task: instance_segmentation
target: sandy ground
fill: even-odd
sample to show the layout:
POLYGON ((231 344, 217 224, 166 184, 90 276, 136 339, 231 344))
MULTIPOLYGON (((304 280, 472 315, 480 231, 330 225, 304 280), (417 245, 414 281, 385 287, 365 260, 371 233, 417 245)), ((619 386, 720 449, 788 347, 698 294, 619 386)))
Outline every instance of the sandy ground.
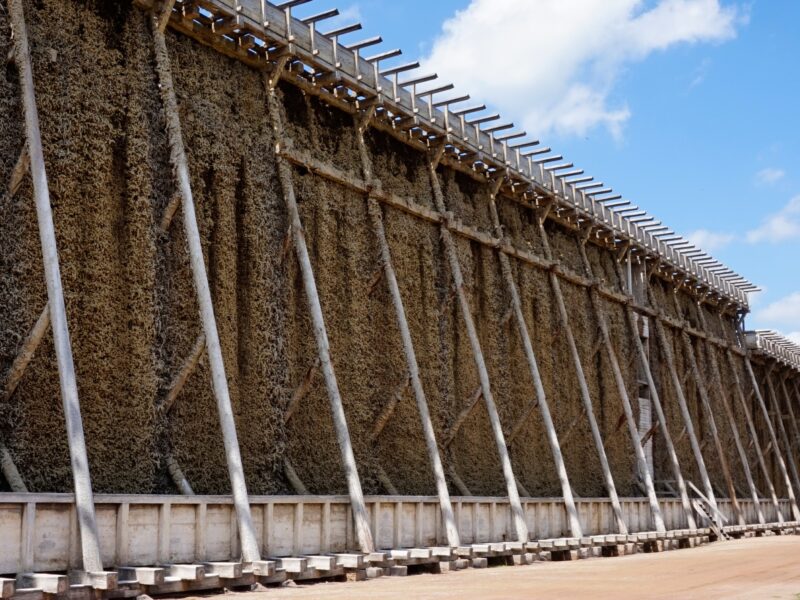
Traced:
POLYGON ((500 599, 536 597, 612 599, 699 598, 800 599, 800 536, 784 536, 721 542, 690 550, 673 551, 660 554, 642 554, 612 559, 594 559, 563 563, 538 563, 525 567, 500 567, 481 570, 472 569, 443 575, 419 575, 400 578, 383 578, 367 582, 321 584, 242 594, 242 600, 255 600, 264 596, 293 599, 369 599, 373 600, 462 598, 500 599))

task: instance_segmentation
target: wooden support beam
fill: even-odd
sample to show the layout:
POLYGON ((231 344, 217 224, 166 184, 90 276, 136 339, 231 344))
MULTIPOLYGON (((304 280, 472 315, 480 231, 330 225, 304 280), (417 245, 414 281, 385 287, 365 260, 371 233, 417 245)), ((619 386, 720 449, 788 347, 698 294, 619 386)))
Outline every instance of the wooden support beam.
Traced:
MULTIPOLYGON (((682 506, 689 528, 693 530, 697 528, 692 506, 689 499, 687 487, 683 477, 677 455, 668 426, 658 390, 655 385, 649 358, 639 334, 639 329, 635 314, 631 306, 627 305, 624 308, 631 338, 634 342, 635 349, 651 395, 651 400, 656 413, 657 422, 660 426, 665 447, 674 476, 682 506)), ((615 271, 619 281, 626 281, 620 263, 615 261, 615 271)), ((645 281, 645 292, 649 286, 645 281)))
POLYGON ((301 495, 307 495, 310 493, 299 476, 288 458, 284 457, 284 470, 286 477, 296 494, 301 495))
MULTIPOLYGON (((386 235, 382 211, 379 202, 371 196, 371 191, 375 186, 373 179, 373 166, 363 135, 368 122, 375 110, 374 102, 355 115, 356 137, 358 144, 364 178, 368 185, 367 206, 372 228, 380 250, 380 260, 383 267, 382 271, 395 311, 395 316, 401 338, 408 371, 408 379, 406 385, 410 384, 413 392, 439 500, 439 505, 448 545, 454 547, 460 545, 460 537, 454 515, 435 432, 419 370, 412 338, 386 235)), ((384 485, 392 483, 387 476, 384 485)))
POLYGON ((779 446, 776 434, 770 418, 768 412, 766 404, 759 388, 757 379, 753 370, 749 357, 745 357, 744 364, 754 393, 757 401, 756 404, 760 409, 766 424, 771 444, 775 450, 775 455, 780 473, 782 475, 787 491, 787 495, 790 501, 794 520, 800 521, 800 512, 783 456, 779 450, 779 446))
POLYGON ((167 393, 159 405, 159 409, 165 414, 168 414, 172 409, 179 395, 202 356, 205 349, 205 336, 202 332, 196 340, 190 354, 185 361, 170 385, 167 393))
POLYGON ((180 191, 176 191, 171 197, 169 202, 165 208, 160 224, 160 228, 164 233, 168 232, 175 215, 182 202, 180 191))
POLYGON ((475 408, 482 395, 483 390, 479 385, 471 396, 466 406, 459 412, 444 441, 445 448, 446 447, 450 446, 454 440, 460 428, 475 408))
MULTIPOLYGON (((377 189, 371 189, 367 183, 331 165, 324 163, 307 152, 287 147, 285 142, 277 151, 279 155, 291 163, 302 167, 311 173, 356 192, 367 194, 380 202, 425 221, 445 227, 454 235, 497 250, 508 256, 544 271, 554 271, 559 278, 582 287, 594 287, 601 296, 622 306, 629 306, 638 314, 655 317, 658 311, 638 303, 628 295, 616 292, 600 282, 578 275, 562 265, 555 269, 555 263, 542 258, 527 250, 518 248, 494 236, 462 223, 446 221, 443 215, 410 199, 377 189)), ((660 315, 666 325, 674 329, 686 330, 692 337, 705 339, 718 346, 731 349, 735 354, 744 355, 743 350, 727 341, 701 332, 664 315, 660 315)))
POLYGON ((508 445, 510 446, 515 439, 517 438, 528 422, 531 414, 539 406, 539 401, 534 398, 527 402, 516 422, 511 428, 504 431, 508 445))
POLYGON ((12 492, 23 493, 27 493, 28 490, 17 468, 9 451, 5 445, 0 442, 0 470, 11 488, 12 492))
POLYGON ((655 322, 658 343, 667 364, 669 375, 672 381, 673 389, 677 397, 686 432, 691 446, 705 492, 713 509, 717 509, 715 496, 707 470, 705 462, 699 442, 677 370, 671 345, 669 341, 664 327, 660 319, 656 317, 655 322))
MULTIPOLYGON (((358 542, 361 551, 367 553, 375 550, 362 488, 352 447, 348 425, 333 365, 330 356, 330 347, 324 318, 295 194, 291 167, 281 155, 276 154, 279 178, 292 232, 293 243, 299 266, 315 338, 320 365, 327 389, 335 429, 348 488, 358 542)), ((280 147, 284 142, 285 130, 282 119, 282 107, 275 88, 277 79, 266 74, 265 86, 269 112, 275 137, 280 147)))
POLYGON ((376 475, 381 484, 384 488, 387 493, 394 496, 399 495, 397 488, 396 488, 388 475, 381 465, 377 464, 375 468, 376 475))
POLYGON ((188 164, 184 146, 177 100, 173 84, 170 61, 164 35, 156 18, 151 18, 151 24, 154 46, 155 64, 166 121, 167 136, 170 150, 170 160, 182 202, 184 228, 189 251, 191 268, 210 365, 212 386, 217 404, 231 487, 236 512, 243 562, 260 562, 260 552, 250 509, 233 412, 231 404, 219 337, 204 259, 191 188, 188 164))
POLYGON ((685 354, 689 363, 689 372, 693 375, 695 382, 712 436, 715 445, 735 517, 741 525, 745 524, 744 516, 737 497, 726 453, 721 442, 714 414, 708 394, 705 381, 696 361, 695 352, 688 335, 684 331, 680 335, 682 339, 685 354))
POLYGON ((47 287, 50 316, 68 439, 76 506, 80 529, 82 565, 85 571, 103 571, 86 445, 83 427, 61 278, 54 224, 40 131, 29 45, 22 0, 8 0, 8 13, 13 35, 14 56, 18 71, 25 122, 25 131, 42 249, 44 273, 47 287))
MULTIPOLYGON (((529 534, 516 483, 502 427, 492 393, 487 369, 468 299, 464 287, 463 277, 455 243, 448 228, 443 222, 440 228, 442 240, 450 267, 451 276, 458 296, 460 311, 470 344, 491 426, 501 465, 508 495, 514 532, 518 541, 527 542, 529 534)), ((435 165, 431 162, 428 167, 434 199, 434 205, 442 218, 446 215, 447 209, 435 165)))
POLYGON ((164 32, 170 19, 175 2, 175 0, 163 0, 163 1, 156 17, 159 31, 164 32))
POLYGON ((45 307, 20 348, 17 355, 6 376, 6 380, 3 389, 2 395, 0 395, 0 402, 8 402, 14 393, 48 328, 50 323, 49 302, 45 307))
POLYGON ((181 494, 191 496, 195 495, 194 491, 176 460, 170 453, 166 458, 166 463, 168 470, 173 482, 181 493, 181 494))
MULTIPOLYGON (((605 449, 602 436, 594 413, 591 396, 578 349, 572 330, 559 279, 552 269, 548 274, 552 293, 555 299, 561 325, 565 339, 569 348, 579 387, 581 398, 590 429, 591 434, 601 467, 605 486, 611 502, 612 508, 619 533, 624 534, 628 532, 605 449)), ((553 260, 553 255, 549 242, 549 238, 541 216, 537 221, 545 256, 549 260, 553 260)))
POLYGON ((720 370, 715 348, 707 344, 706 351, 709 357, 712 377, 711 388, 717 391, 718 398, 723 407, 729 427, 733 435, 738 454, 747 483, 750 496, 753 501, 759 523, 765 523, 765 519, 745 449, 742 443, 735 417, 731 404, 723 388, 720 370))
POLYGON ((319 372, 320 362, 318 357, 307 370, 302 382, 295 390, 288 404, 284 414, 284 423, 288 423, 293 416, 302 400, 310 391, 313 385, 316 374, 319 372))
POLYGON ((453 483, 458 490, 461 496, 471 496, 473 495, 458 474, 453 466, 450 466, 448 470, 449 475, 453 483))
MULTIPOLYGON (((800 475, 798 475, 798 470, 797 461, 792 449, 782 416, 779 399, 775 391, 772 380, 772 373, 768 372, 765 376, 766 386, 777 424, 778 433, 780 434, 779 441, 783 441, 783 450, 785 453, 786 461, 789 465, 789 471, 792 480, 795 486, 796 494, 800 494, 800 475)), ((780 453, 780 445, 776 443, 776 450, 780 453)))
POLYGON ((9 178, 9 182, 7 190, 7 198, 13 198, 16 194, 21 186, 25 176, 29 172, 30 166, 30 156, 26 143, 23 147, 16 163, 12 170, 9 178))
MULTIPOLYGON (((605 348, 623 410, 623 416, 620 421, 626 423, 641 477, 643 481, 648 499, 653 523, 657 531, 664 532, 666 528, 645 454, 643 442, 640 438, 637 424, 623 374, 620 367, 614 345, 603 310, 594 288, 589 288, 590 301, 599 332, 599 339, 605 348)), ((586 253, 585 246, 580 244, 579 250, 586 275, 593 279, 594 275, 592 266, 586 253)))
POLYGON ((376 420, 370 435, 371 442, 375 442, 387 424, 397 407, 410 383, 410 377, 407 377, 404 381, 392 395, 376 420))

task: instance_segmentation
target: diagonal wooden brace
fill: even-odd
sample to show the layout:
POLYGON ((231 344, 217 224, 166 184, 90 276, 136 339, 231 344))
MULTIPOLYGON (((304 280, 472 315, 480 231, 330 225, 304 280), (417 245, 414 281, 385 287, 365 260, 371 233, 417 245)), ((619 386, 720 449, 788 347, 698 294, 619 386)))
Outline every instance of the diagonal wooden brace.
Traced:
POLYGON ((180 393, 199 362, 205 349, 205 336, 202 332, 197 338, 190 354, 171 383, 168 391, 164 398, 160 403, 159 408, 163 413, 168 414, 172 409, 180 393))
POLYGON ((481 386, 478 386, 471 396, 469 401, 459 414, 451 427, 449 432, 444 441, 444 446, 447 447, 451 445, 460 428, 475 408, 482 396, 482 390, 481 386))
POLYGON ((284 416, 284 423, 288 423, 293 416, 302 400, 310 391, 313 385, 316 376, 319 372, 320 361, 317 357, 312 365, 308 368, 301 384, 294 392, 287 406, 284 416))

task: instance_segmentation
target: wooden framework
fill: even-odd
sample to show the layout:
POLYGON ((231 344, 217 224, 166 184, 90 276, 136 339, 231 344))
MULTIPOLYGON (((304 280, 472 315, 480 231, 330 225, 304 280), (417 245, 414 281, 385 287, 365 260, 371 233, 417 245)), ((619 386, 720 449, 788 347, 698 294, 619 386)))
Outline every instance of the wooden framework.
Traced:
MULTIPOLYGON (((291 15, 292 1, 280 7, 254 0, 166 0, 155 6, 147 0, 136 3, 156 10, 151 17, 156 64, 177 191, 162 216, 161 227, 165 232, 181 207, 203 330, 157 407, 167 415, 204 353, 208 356, 231 484, 230 512, 229 559, 238 551, 250 575, 274 576, 275 563, 261 560, 261 546, 270 547, 276 499, 260 503, 261 532, 256 528, 246 486, 198 228, 164 32, 167 25, 263 71, 268 109, 277 143, 275 157, 317 347, 317 357, 289 403, 283 418, 288 421, 306 396, 318 370, 325 381, 349 492, 348 499, 320 499, 320 553, 331 552, 331 505, 347 503, 345 544, 356 543, 365 556, 381 546, 383 504, 395 505, 390 546, 398 550, 404 541, 402 503, 415 503, 414 543, 422 543, 426 504, 436 504, 433 543, 447 543, 440 556, 477 552, 480 503, 489 506, 489 538, 514 537, 501 551, 524 553, 531 548, 532 529, 539 527, 537 501, 521 498, 508 447, 537 406, 542 416, 564 498, 547 501, 564 514, 550 535, 569 535, 586 547, 579 509, 600 511, 615 522, 620 538, 650 528, 650 522, 632 524, 631 512, 644 502, 618 497, 561 288, 562 280, 587 289, 599 330, 598 347, 608 358, 647 495, 647 507, 657 532, 645 531, 633 541, 665 540, 667 533, 688 524, 687 537, 698 537, 697 524, 651 369, 648 353, 639 335, 637 319, 653 319, 712 514, 735 516, 741 525, 750 520, 784 522, 783 510, 800 517, 793 487, 800 493, 800 433, 793 406, 800 396, 795 379, 794 400, 783 378, 776 393, 770 367, 765 378, 772 414, 761 393, 747 349, 662 314, 654 305, 636 301, 632 288, 621 294, 598 283, 584 248, 589 241, 615 253, 618 278, 623 281, 621 260, 641 262, 648 278, 658 276, 723 316, 747 309, 746 287, 725 279, 672 248, 547 169, 491 133, 457 119, 447 106, 440 112, 430 91, 427 103, 405 83, 382 76, 377 61, 370 63, 291 15), (364 497, 330 353, 325 322, 295 196, 291 165, 301 165, 311 172, 364 195, 403 345, 409 377, 374 425, 373 441, 381 434, 405 388, 411 384, 437 489, 437 498, 364 497), (438 227, 481 384, 441 444, 451 443, 462 423, 482 398, 487 409, 507 488, 507 499, 458 498, 453 508, 385 231, 382 205, 408 213, 438 227), (511 258, 546 272, 572 358, 587 419, 608 490, 609 500, 575 500, 560 450, 569 430, 558 440, 512 270, 511 258), (534 394, 516 424, 504 429, 492 395, 491 383, 466 292, 456 246, 457 237, 495 250, 532 380, 534 394), (363 181, 294 149, 286 136, 275 86, 285 80, 354 116, 362 164, 363 181), (370 126, 425 152, 435 210, 379 189, 362 136, 370 126), (609 330, 600 306, 601 298, 621 305, 658 421, 642 438, 609 330), (493 235, 461 223, 448 212, 437 171, 440 165, 463 172, 489 186, 493 235), (706 346, 711 366, 711 388, 717 391, 735 440, 752 499, 739 501, 711 405, 709 388, 695 358, 693 340, 706 346), (722 383, 715 351, 724 352, 733 371, 738 396, 773 505, 761 503, 722 383), (730 498, 716 500, 683 389, 693 377, 722 467, 730 498), (545 257, 518 248, 504 234, 496 205, 504 197, 535 211, 545 257), (675 501, 659 500, 643 447, 659 427, 681 498, 675 501), (575 274, 554 259, 544 225, 547 219, 581 233, 580 255, 586 275, 575 274), (736 369, 734 355, 742 359, 769 435, 769 447, 763 451, 736 369), (790 500, 778 500, 764 456, 774 451, 790 500), (670 327, 681 339, 690 368, 680 378, 665 328, 670 327), (472 506, 472 547, 463 551, 461 522, 465 506, 472 506), (507 511, 509 526, 503 531, 497 510, 507 511)), ((21 0, 8 0, 26 127, 26 143, 10 176, 8 195, 16 193, 27 170, 32 176, 49 302, 19 350, 3 387, 3 401, 11 398, 45 332, 52 323, 75 489, 71 544, 80 545, 80 582, 100 590, 117 586, 117 572, 103 572, 108 560, 102 556, 74 373, 36 105, 31 62, 21 0)), ((167 469, 183 496, 180 500, 137 497, 121 500, 115 514, 117 552, 128 540, 128 516, 132 504, 159 504, 155 563, 170 562, 172 504, 196 505, 197 543, 192 560, 206 560, 207 499, 197 498, 175 458, 166 456, 167 469)), ((331 572, 354 559, 319 555, 282 559, 283 571, 310 566, 317 573, 331 572)), ((0 468, 16 493, 27 491, 7 448, 0 443, 0 468)), ((301 554, 305 504, 303 498, 286 501, 294 505, 292 553, 301 554)), ((23 493, 22 538, 30 540, 36 525, 36 498, 23 493)), ((218 578, 243 581, 242 563, 208 563, 218 578)), ((63 593, 64 581, 24 575, 48 593, 63 593)), ((33 542, 25 541, 19 572, 35 569, 33 542)), ((298 494, 307 495, 307 489, 287 459, 284 472, 298 494)), ((170 577, 200 576, 202 565, 174 565, 170 577)), ((450 479, 465 497, 471 493, 451 467, 450 479)), ((391 494, 397 490, 381 467, 376 475, 391 494)), ((782 347, 781 357, 795 370, 800 363, 782 347)), ((158 576, 134 569, 139 580, 158 576)), ((430 559, 435 549, 415 549, 430 559)), ((130 556, 114 555, 116 565, 130 556)))

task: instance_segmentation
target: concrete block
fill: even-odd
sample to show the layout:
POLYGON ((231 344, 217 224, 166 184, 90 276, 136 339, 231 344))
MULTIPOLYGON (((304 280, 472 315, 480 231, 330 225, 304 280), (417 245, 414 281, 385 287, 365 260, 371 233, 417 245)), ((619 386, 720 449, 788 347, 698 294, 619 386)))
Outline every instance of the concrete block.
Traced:
POLYGON ((474 568, 488 568, 488 559, 484 557, 476 557, 471 559, 471 566, 474 568))

